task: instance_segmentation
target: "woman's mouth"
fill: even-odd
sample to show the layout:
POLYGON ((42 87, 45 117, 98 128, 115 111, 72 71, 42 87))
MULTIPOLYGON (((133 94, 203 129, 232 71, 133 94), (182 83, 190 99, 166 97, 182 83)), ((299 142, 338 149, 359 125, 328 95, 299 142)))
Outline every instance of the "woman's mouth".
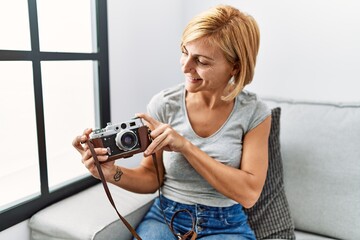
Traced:
POLYGON ((191 83, 196 83, 202 80, 203 79, 199 78, 187 77, 187 81, 191 83))

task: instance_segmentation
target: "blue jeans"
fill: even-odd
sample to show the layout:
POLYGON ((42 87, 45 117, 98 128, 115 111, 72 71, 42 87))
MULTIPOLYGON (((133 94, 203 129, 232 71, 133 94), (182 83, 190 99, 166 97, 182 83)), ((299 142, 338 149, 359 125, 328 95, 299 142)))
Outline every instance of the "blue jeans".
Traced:
MULTIPOLYGON (((197 234, 197 239, 208 240, 213 240, 217 239, 226 240, 230 240, 234 239, 239 240, 256 240, 255 236, 247 222, 247 217, 244 212, 242 206, 238 204, 228 207, 211 207, 197 204, 195 205, 188 205, 175 202, 161 195, 161 200, 162 208, 165 214, 168 224, 176 211, 186 209, 191 213, 195 222, 195 230, 197 234)), ((140 237, 144 240, 176 240, 176 238, 166 224, 160 208, 160 203, 159 198, 156 198, 154 203, 139 225, 136 230, 140 237)), ((180 212, 174 219, 173 225, 176 233, 184 234, 192 229, 192 217, 186 212, 180 212)))

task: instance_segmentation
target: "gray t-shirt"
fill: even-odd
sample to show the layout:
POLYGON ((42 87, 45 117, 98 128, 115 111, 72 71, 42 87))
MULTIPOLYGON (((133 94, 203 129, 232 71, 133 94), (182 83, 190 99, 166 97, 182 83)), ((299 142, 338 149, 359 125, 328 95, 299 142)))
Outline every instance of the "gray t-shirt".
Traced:
MULTIPOLYGON (((220 129, 211 136, 204 138, 197 135, 192 128, 188 119, 185 103, 185 88, 184 83, 162 91, 154 96, 148 104, 148 113, 153 117, 159 121, 168 124, 179 133, 211 157, 224 164, 231 166, 235 168, 239 168, 241 159, 242 149, 242 143, 244 135, 263 121, 271 114, 271 110, 254 94, 244 90, 236 98, 233 110, 226 121, 220 129)), ((225 207, 238 203, 221 194, 215 189, 200 175, 199 175, 187 161, 181 153, 164 151, 163 159, 165 170, 165 180, 162 189, 164 196, 174 201, 187 204, 201 204, 210 206, 225 207)))

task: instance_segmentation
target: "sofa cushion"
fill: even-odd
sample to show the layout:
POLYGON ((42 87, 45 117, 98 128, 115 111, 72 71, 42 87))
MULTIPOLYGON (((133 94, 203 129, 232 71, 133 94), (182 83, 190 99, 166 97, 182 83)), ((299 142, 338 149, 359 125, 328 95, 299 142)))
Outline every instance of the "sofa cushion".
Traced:
POLYGON ((296 239, 297 240, 336 240, 336 239, 323 236, 312 233, 310 233, 299 231, 295 231, 296 239))
POLYGON ((283 168, 280 147, 280 141, 279 137, 280 133, 280 122, 281 108, 274 108, 272 111, 272 118, 271 129, 269 139, 269 163, 266 181, 261 194, 256 204, 251 209, 245 209, 245 211, 248 215, 248 220, 251 227, 253 229, 257 239, 295 239, 293 222, 290 213, 288 202, 285 194, 283 176, 283 168))
POLYGON ((267 99, 267 104, 271 107, 281 107, 282 111, 281 128, 281 150, 283 159, 285 188, 296 229, 341 239, 360 239, 360 231, 357 226, 360 222, 360 103, 352 104, 316 103, 275 99, 267 99))
MULTIPOLYGON (((78 240, 106 240, 119 239, 119 235, 123 240, 131 239, 132 235, 119 218, 107 198, 101 183, 79 193, 67 198, 48 207, 40 211, 31 217, 29 224, 31 231, 31 240, 63 240, 67 239, 78 240)), ((108 184, 116 205, 119 211, 134 228, 143 217, 150 207, 156 194, 138 194, 129 192, 111 184, 108 184)))

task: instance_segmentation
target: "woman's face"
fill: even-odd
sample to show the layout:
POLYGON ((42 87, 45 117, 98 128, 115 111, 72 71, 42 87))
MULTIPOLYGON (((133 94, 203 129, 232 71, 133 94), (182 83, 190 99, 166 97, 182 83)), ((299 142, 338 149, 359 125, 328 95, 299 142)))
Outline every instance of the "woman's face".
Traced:
POLYGON ((203 91, 221 96, 224 94, 224 90, 229 80, 235 73, 234 65, 228 62, 219 47, 211 45, 206 41, 199 39, 190 42, 183 46, 181 59, 180 60, 181 66, 186 78, 186 90, 189 92, 196 92, 203 91))

